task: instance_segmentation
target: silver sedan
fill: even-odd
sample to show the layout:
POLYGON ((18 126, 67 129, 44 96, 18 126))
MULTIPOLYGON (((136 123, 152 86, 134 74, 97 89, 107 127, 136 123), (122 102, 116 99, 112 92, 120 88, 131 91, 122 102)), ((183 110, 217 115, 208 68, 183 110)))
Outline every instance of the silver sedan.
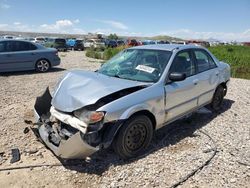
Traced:
POLYGON ((58 156, 62 158, 83 158, 92 154, 100 149, 104 149, 112 145, 119 156, 126 159, 137 156, 148 146, 151 141, 154 131, 204 106, 209 104, 212 109, 216 111, 220 109, 224 97, 227 91, 227 87, 230 77, 230 68, 228 64, 218 61, 206 48, 190 45, 154 45, 140 46, 127 49, 118 54, 107 62, 98 70, 94 72, 79 70, 74 70, 67 73, 60 81, 51 95, 48 88, 42 96, 37 98, 35 105, 35 116, 38 122, 35 132, 48 147, 58 156))
POLYGON ((51 67, 56 66, 60 64, 60 58, 58 57, 58 53, 56 49, 48 48, 46 48, 41 45, 27 41, 23 40, 5 39, 7 40, 0 40, 0 72, 20 71, 29 70, 35 70, 39 72, 47 72, 51 67))

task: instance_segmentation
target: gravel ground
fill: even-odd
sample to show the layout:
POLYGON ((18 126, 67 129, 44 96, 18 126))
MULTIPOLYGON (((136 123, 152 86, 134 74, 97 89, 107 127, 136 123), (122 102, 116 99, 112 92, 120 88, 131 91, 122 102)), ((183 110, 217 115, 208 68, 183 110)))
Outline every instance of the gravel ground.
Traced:
POLYGON ((22 169, 0 171, 0 187, 172 187, 249 187, 250 181, 250 80, 236 79, 231 79, 230 88, 223 104, 223 108, 219 114, 213 114, 208 111, 200 111, 187 118, 169 125, 156 132, 152 142, 146 154, 130 161, 120 160, 111 149, 97 153, 83 161, 71 161, 62 166, 63 161, 59 161, 52 153, 39 143, 31 131, 25 134, 23 129, 32 125, 26 124, 34 118, 32 110, 35 98, 43 92, 47 86, 53 87, 61 76, 68 70, 74 68, 80 68, 88 70, 96 70, 100 65, 98 61, 85 57, 84 52, 60 53, 62 64, 48 73, 40 74, 33 72, 0 74, 0 169, 14 167, 22 167, 32 165, 45 165, 41 167, 31 167, 22 169), (10 152, 12 148, 19 148, 21 153, 21 161, 10 165, 10 152), (55 166, 45 166, 50 164, 55 166), (193 172, 192 176, 188 176, 193 172))

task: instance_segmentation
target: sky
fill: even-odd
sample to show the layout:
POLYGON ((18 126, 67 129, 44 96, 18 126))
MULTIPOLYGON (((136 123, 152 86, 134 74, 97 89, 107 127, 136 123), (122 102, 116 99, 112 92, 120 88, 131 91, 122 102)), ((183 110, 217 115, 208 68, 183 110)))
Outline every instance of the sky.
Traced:
POLYGON ((166 35, 188 39, 217 39, 227 41, 237 40, 238 41, 250 41, 250 0, 122 0, 34 0, 0 0, 0 31, 26 31, 37 32, 60 33, 82 34, 93 33, 100 33, 107 34, 114 33, 125 36, 147 36, 166 35))

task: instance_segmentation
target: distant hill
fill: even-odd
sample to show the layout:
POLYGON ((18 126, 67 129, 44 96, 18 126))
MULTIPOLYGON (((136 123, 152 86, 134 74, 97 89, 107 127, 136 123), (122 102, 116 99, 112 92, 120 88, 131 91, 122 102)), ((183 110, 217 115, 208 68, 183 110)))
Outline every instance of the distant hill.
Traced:
POLYGON ((54 37, 71 38, 84 38, 87 36, 83 34, 69 34, 53 33, 46 33, 30 32, 25 32, 9 31, 0 31, 0 36, 6 35, 25 37, 35 37, 39 36, 50 37, 54 37))
MULTIPOLYGON (((46 33, 30 32, 26 32, 8 31, 0 31, 0 36, 6 35, 10 35, 20 37, 35 37, 39 36, 50 37, 54 37, 71 38, 86 38, 89 36, 86 34, 71 34, 53 33, 46 33)), ((148 37, 144 37, 136 36, 138 37, 126 36, 119 36, 119 38, 134 38, 140 40, 156 40, 173 41, 177 41, 184 40, 179 38, 173 37, 172 37, 164 35, 160 35, 158 36, 148 37)))
POLYGON ((156 40, 171 41, 183 41, 183 39, 178 38, 165 35, 157 35, 159 36, 148 37, 132 36, 122 36, 119 38, 132 38, 140 40, 156 40))
POLYGON ((171 41, 182 41, 184 40, 179 38, 163 35, 157 35, 159 36, 149 37, 149 39, 156 40, 171 41))

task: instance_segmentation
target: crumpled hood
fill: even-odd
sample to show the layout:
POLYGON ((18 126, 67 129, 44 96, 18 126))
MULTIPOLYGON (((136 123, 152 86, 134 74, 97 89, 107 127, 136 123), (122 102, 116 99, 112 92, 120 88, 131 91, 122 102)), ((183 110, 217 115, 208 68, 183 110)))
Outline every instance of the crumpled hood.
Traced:
POLYGON ((53 93, 52 104, 55 108, 61 111, 67 112, 71 112, 75 110, 79 109, 87 105, 93 104, 103 97, 113 93, 120 90, 137 86, 145 85, 145 83, 111 77, 98 73, 94 72, 79 70, 73 70, 65 75, 64 77, 55 89, 55 92, 53 93))

